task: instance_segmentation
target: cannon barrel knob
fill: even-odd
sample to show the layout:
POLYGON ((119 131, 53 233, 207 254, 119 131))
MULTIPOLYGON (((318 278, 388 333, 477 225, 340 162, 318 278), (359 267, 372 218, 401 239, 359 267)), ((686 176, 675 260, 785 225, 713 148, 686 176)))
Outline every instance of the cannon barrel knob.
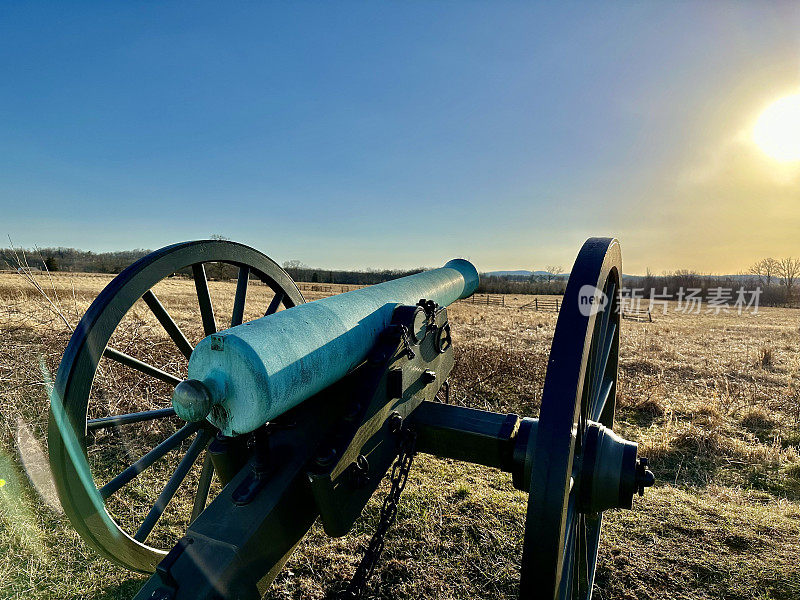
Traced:
POLYGON ((187 379, 180 382, 176 387, 172 396, 172 404, 176 413, 181 419, 191 422, 202 421, 208 416, 212 408, 216 403, 211 392, 204 382, 196 379, 187 379))

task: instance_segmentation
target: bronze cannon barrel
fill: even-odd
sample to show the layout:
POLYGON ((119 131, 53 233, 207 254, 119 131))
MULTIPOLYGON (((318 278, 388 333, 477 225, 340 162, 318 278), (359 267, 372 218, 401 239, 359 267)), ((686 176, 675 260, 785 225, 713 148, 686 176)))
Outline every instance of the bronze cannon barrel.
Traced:
POLYGON ((364 360, 380 334, 389 324, 396 305, 413 305, 423 298, 444 306, 473 294, 479 283, 477 269, 467 260, 454 259, 443 267, 303 304, 214 334, 201 341, 192 353, 188 368, 189 380, 178 385, 173 396, 173 405, 178 415, 191 422, 206 418, 228 436, 252 431, 340 379, 364 360))

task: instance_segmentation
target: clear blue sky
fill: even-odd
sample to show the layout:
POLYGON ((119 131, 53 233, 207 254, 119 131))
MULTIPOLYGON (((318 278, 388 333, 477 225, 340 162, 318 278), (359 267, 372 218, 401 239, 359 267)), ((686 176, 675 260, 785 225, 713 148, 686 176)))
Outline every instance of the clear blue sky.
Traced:
POLYGON ((593 234, 620 237, 627 272, 687 267, 720 272, 746 268, 750 255, 800 253, 800 175, 791 165, 773 173, 740 136, 770 101, 800 89, 800 4, 726 2, 583 4, 369 2, 355 3, 68 3, 4 3, 0 11, 0 233, 22 246, 64 245, 96 250, 158 246, 217 233, 255 246, 280 261, 295 259, 323 268, 435 266, 454 256, 468 256, 482 270, 570 266, 583 239, 593 234))

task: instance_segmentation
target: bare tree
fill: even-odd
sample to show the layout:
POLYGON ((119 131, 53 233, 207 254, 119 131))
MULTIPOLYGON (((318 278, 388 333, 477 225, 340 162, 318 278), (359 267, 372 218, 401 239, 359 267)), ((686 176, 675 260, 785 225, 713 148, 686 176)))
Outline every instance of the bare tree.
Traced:
POLYGON ((769 286, 772 278, 777 278, 777 274, 779 270, 779 262, 775 259, 771 257, 764 259, 764 272, 766 280, 766 285, 769 286))
POLYGON ((644 293, 649 296, 655 288, 656 277, 650 269, 651 268, 647 267, 645 276, 642 281, 642 287, 644 287, 644 293))
MULTIPOLYGON (((207 277, 213 280, 224 280, 236 277, 237 273, 237 268, 232 265, 220 262, 215 262, 211 263, 205 263, 204 267, 205 267, 207 277)), ((221 241, 230 241, 230 238, 221 234, 215 233, 210 235, 210 240, 221 241)))
POLYGON ((309 268, 302 261, 297 259, 290 260, 284 261, 283 266, 284 269, 298 269, 309 268))
POLYGON ((780 262, 773 258, 769 257, 760 260, 753 264, 749 269, 749 273, 758 276, 761 283, 767 287, 771 286, 771 280, 777 276, 780 270, 780 262))
POLYGON ((564 267, 560 265, 546 265, 545 268, 548 284, 557 276, 564 272, 564 267))
POLYGON ((778 260, 777 273, 782 279, 787 289, 787 294, 791 297, 794 282, 800 275, 800 258, 787 257, 778 260))

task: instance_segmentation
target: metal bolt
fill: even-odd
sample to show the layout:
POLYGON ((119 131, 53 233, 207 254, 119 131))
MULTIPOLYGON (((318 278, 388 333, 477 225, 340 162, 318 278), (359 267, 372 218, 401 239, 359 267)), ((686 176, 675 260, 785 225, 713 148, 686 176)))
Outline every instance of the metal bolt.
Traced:
POLYGON ((648 469, 649 462, 646 457, 641 457, 637 460, 636 475, 636 486, 639 497, 644 495, 644 488, 654 485, 655 481, 655 475, 648 469))
POLYGON ((321 467, 326 467, 333 463, 336 458, 337 454, 336 449, 332 447, 322 447, 317 453, 314 460, 317 465, 321 467))
POLYGON ((351 466, 351 479, 353 484, 357 487, 362 487, 368 483, 369 479, 369 464, 367 459, 364 455, 359 454, 355 462, 351 466))
POLYGON ((344 417, 345 420, 350 421, 354 421, 360 414, 363 406, 359 403, 354 403, 350 408, 350 409, 344 417))
POLYGON ((369 470, 369 464, 367 459, 363 454, 359 454, 356 461, 356 465, 361 471, 366 472, 369 470))

